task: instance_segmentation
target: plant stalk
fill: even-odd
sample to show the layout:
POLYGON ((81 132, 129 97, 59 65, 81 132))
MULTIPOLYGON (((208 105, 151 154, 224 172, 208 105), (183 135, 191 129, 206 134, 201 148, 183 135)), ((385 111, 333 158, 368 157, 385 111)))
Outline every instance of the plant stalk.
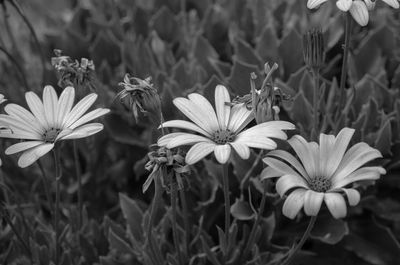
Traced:
POLYGON ((183 245, 184 250, 185 258, 188 258, 188 245, 190 241, 190 237, 189 239, 190 234, 190 230, 188 216, 188 208, 186 199, 186 195, 184 189, 180 189, 179 191, 183 214, 184 226, 185 231, 184 246, 183 245))
POLYGON ((79 218, 79 222, 78 227, 79 225, 79 231, 82 227, 83 223, 83 202, 82 183, 82 177, 80 169, 80 165, 76 140, 74 140, 73 143, 73 153, 74 157, 75 171, 77 179, 78 185, 78 204, 79 218))
POLYGON ((225 206, 225 235, 227 244, 229 243, 229 239, 230 235, 229 236, 230 220, 230 205, 229 186, 228 170, 228 166, 227 164, 223 164, 222 167, 223 183, 223 187, 225 206))
POLYGON ((174 243, 178 256, 178 263, 181 265, 185 264, 183 262, 181 253, 179 245, 179 240, 177 226, 177 191, 176 182, 174 176, 170 176, 171 182, 171 195, 170 193, 172 212, 172 226, 174 243))
POLYGON ((55 213, 54 223, 55 231, 55 264, 59 264, 59 256, 60 252, 59 245, 59 234, 60 232, 59 227, 59 223, 60 215, 59 217, 60 207, 60 181, 62 176, 61 174, 61 170, 60 159, 57 147, 54 151, 53 149, 55 168, 56 174, 55 178, 56 184, 56 190, 55 213))
POLYGON ((294 249, 291 254, 282 264, 283 265, 289 265, 297 253, 302 247, 310 235, 311 231, 314 226, 317 216, 312 216, 310 219, 309 223, 306 230, 301 239, 294 249))
POLYGON ((51 216, 52 219, 54 215, 54 213, 53 204, 51 196, 50 191, 48 184, 49 184, 48 181, 47 176, 42 164, 38 159, 37 161, 38 165, 41 172, 41 175, 44 188, 46 196, 50 210, 51 216))
MULTIPOLYGON (((312 69, 312 73, 314 82, 313 101, 314 119, 314 129, 315 137, 318 138, 319 132, 319 99, 320 95, 319 86, 319 70, 317 69, 312 69)), ((314 139, 317 140, 319 139, 314 139)))

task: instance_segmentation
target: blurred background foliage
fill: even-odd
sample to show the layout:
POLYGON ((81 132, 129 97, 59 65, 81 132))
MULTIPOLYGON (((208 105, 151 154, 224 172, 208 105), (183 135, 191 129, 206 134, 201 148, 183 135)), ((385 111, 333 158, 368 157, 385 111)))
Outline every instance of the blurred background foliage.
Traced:
MULTIPOLYGON (((360 186, 363 196, 360 205, 350 208, 347 219, 335 220, 323 210, 309 241, 296 261, 300 264, 360 264, 387 265, 400 263, 400 72, 400 13, 385 6, 379 0, 368 25, 362 28, 354 23, 348 72, 346 105, 342 111, 337 109, 338 89, 344 37, 343 17, 332 0, 316 11, 307 10, 306 1, 256 0, 186 0, 127 0, 81 1, 39 0, 18 2, 26 20, 19 14, 14 1, 2 0, 0 26, 0 90, 10 102, 25 104, 24 94, 28 89, 40 94, 45 83, 57 86, 57 76, 50 62, 56 48, 74 59, 87 58, 93 60, 96 72, 90 88, 82 88, 81 96, 93 89, 99 94, 98 105, 109 107, 113 112, 103 119, 106 128, 99 135, 78 142, 79 160, 84 182, 84 200, 86 209, 83 229, 77 229, 76 193, 77 189, 71 143, 63 143, 62 213, 65 230, 62 239, 63 251, 62 264, 157 264, 143 245, 149 205, 153 196, 153 187, 144 195, 141 188, 149 173, 144 169, 150 144, 155 143, 159 133, 150 119, 144 116, 136 123, 129 109, 114 98, 121 89, 118 85, 125 73, 143 79, 150 76, 162 99, 164 117, 167 121, 180 115, 172 104, 172 98, 198 92, 212 99, 216 84, 225 84, 233 96, 241 96, 250 92, 250 72, 258 75, 257 86, 261 85, 265 62, 278 63, 280 68, 274 74, 275 84, 291 97, 281 108, 281 119, 295 121, 299 134, 310 137, 312 124, 312 78, 303 61, 302 48, 302 34, 312 27, 323 28, 326 46, 326 63, 322 70, 321 122, 324 133, 336 132, 346 126, 357 129, 353 142, 364 141, 380 150, 385 157, 380 162, 389 172, 373 186, 360 186), (26 22, 30 23, 40 44, 40 52, 26 22), (341 113, 337 122, 334 117, 337 111, 341 113)), ((54 250, 49 205, 45 198, 40 167, 36 165, 24 170, 17 168, 15 156, 6 156, 1 152, 2 215, 10 219, 28 245, 24 246, 4 219, 0 227, 0 264, 50 264, 54 250)), ((264 264, 277 262, 304 230, 307 222, 305 215, 292 222, 281 215, 282 201, 274 193, 271 183, 267 184, 268 196, 257 239, 247 263, 240 263, 240 254, 246 242, 254 217, 251 205, 258 209, 263 188, 257 177, 263 167, 262 163, 255 164, 257 152, 244 162, 234 157, 231 169, 231 199, 238 198, 231 212, 235 218, 232 228, 238 232, 229 244, 231 264, 264 264)), ((208 160, 194 168, 187 179, 186 195, 188 202, 190 225, 187 264, 219 264, 221 242, 216 225, 223 226, 223 211, 220 168, 213 160, 208 160)), ((153 239, 158 243, 158 261, 177 264, 173 251, 168 194, 164 194, 153 239)), ((40 159, 48 180, 52 181, 53 163, 49 156, 40 159)), ((181 212, 177 224, 182 231, 184 226, 181 212)), ((3 150, 11 143, 1 140, 3 150)))

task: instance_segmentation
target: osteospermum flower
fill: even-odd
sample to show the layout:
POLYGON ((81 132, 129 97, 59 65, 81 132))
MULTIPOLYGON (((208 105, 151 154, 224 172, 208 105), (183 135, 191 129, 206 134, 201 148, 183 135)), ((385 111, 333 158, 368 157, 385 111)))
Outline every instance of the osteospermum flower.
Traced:
MULTIPOLYGON (((6 101, 6 100, 3 94, 0 94, 0 105, 6 101)), ((0 166, 2 166, 2 161, 0 157, 0 166)), ((3 129, 1 125, 0 123, 0 133, 2 129, 3 129)))
POLYGON ((173 127, 193 131, 188 133, 184 132, 169 133, 158 140, 158 146, 165 146, 170 149, 178 146, 187 145, 193 145, 188 152, 185 159, 187 164, 194 164, 212 152, 214 152, 217 161, 222 164, 226 163, 230 156, 232 147, 242 159, 247 159, 250 155, 250 148, 257 148, 269 150, 276 148, 277 144, 270 138, 287 139, 287 136, 283 130, 295 129, 294 125, 285 121, 272 121, 259 124, 251 128, 244 130, 244 129, 254 117, 254 113, 243 104, 235 104, 232 106, 229 93, 224 86, 218 85, 215 90, 215 110, 207 99, 200 94, 194 93, 188 95, 188 99, 180 97, 174 99, 173 103, 179 110, 193 122, 181 120, 173 120, 165 122, 160 126, 167 127, 173 127), (194 132, 201 134, 199 135, 192 132, 194 132))
POLYGON ((6 127, 8 130, 0 132, 0 137, 27 140, 13 145, 4 150, 7 155, 23 152, 18 161, 19 167, 27 167, 33 163, 42 156, 52 150, 56 142, 62 140, 83 138, 95 134, 103 129, 103 125, 99 123, 87 123, 109 112, 109 109, 99 108, 85 114, 95 101, 97 97, 96 93, 89 94, 80 101, 73 107, 75 95, 75 89, 72 87, 65 88, 59 98, 52 86, 45 86, 43 93, 43 103, 34 92, 26 92, 25 97, 30 111, 16 104, 7 104, 4 109, 7 114, 0 114, 0 124, 6 127))
MULTIPOLYGON (((362 26, 366 26, 368 24, 369 18, 368 10, 374 9, 375 5, 375 0, 337 0, 336 5, 341 11, 345 12, 349 12, 357 23, 362 26)), ((318 8, 322 4, 329 0, 307 0, 307 7, 310 9, 318 8)), ((399 8, 399 4, 398 0, 381 0, 390 6, 397 9, 399 8)))
POLYGON ((298 135, 291 138, 288 142, 296 153, 300 161, 288 152, 280 150, 271 151, 263 161, 270 167, 265 169, 261 175, 262 180, 273 177, 280 177, 276 184, 276 189, 280 196, 288 195, 283 206, 283 214, 289 218, 293 219, 303 207, 307 215, 312 216, 316 216, 320 209, 323 200, 334 218, 341 218, 346 216, 347 212, 346 203, 344 197, 347 197, 349 205, 353 206, 358 204, 360 200, 360 193, 355 189, 347 186, 357 181, 370 180, 375 180, 379 178, 381 174, 387 173, 382 167, 372 166, 364 167, 364 164, 374 159, 382 157, 379 151, 362 142, 356 144, 346 151, 355 130, 348 128, 343 128, 336 137, 332 135, 320 134, 320 143, 312 142, 308 142, 302 137, 298 135))

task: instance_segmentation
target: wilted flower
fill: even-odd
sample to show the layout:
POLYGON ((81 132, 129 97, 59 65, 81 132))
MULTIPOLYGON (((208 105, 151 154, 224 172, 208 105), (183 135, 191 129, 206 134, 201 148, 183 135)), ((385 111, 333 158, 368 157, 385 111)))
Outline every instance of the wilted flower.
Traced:
POLYGON ((161 110, 161 101, 157 90, 151 82, 151 76, 143 80, 135 77, 131 77, 129 74, 125 74, 124 81, 119 83, 119 86, 123 87, 123 90, 117 94, 117 97, 121 99, 128 99, 129 105, 134 115, 136 122, 139 116, 138 111, 145 113, 152 113, 155 117, 159 117, 161 110))
POLYGON ((325 57, 325 52, 323 34, 320 29, 312 29, 308 31, 303 35, 303 55, 306 65, 310 68, 315 70, 319 70, 323 66, 325 57))
POLYGON ((276 189, 280 196, 288 195, 283 206, 283 214, 289 218, 293 219, 304 206, 305 214, 311 216, 316 216, 320 209, 323 200, 332 214, 335 218, 341 218, 346 216, 347 212, 346 202, 343 196, 347 197, 349 205, 354 206, 358 204, 360 200, 360 193, 354 188, 346 186, 358 181, 379 179, 380 175, 386 173, 385 169, 377 166, 363 167, 364 164, 382 156, 379 151, 362 142, 353 146, 346 152, 347 148, 355 130, 348 128, 343 128, 336 137, 332 135, 320 134, 319 145, 315 142, 308 142, 302 137, 298 135, 294 136, 288 141, 300 160, 298 160, 288 152, 280 150, 271 151, 263 160, 269 167, 262 172, 261 177, 263 179, 275 177, 280 177, 276 184, 276 189))
POLYGON ((194 93, 188 95, 188 99, 180 97, 174 99, 173 103, 179 110, 193 122, 181 120, 174 120, 168 121, 162 124, 163 127, 172 127, 194 131, 190 133, 179 132, 167 134, 158 140, 158 146, 165 146, 170 149, 178 146, 187 145, 193 145, 188 152, 185 159, 187 164, 194 164, 212 152, 214 152, 216 158, 219 163, 223 164, 227 162, 231 153, 231 147, 235 150, 242 159, 248 159, 250 155, 250 147, 269 150, 274 149, 278 146, 271 138, 286 139, 287 136, 283 130, 290 130, 296 128, 293 124, 283 121, 272 121, 259 124, 249 129, 243 130, 254 118, 253 112, 246 108, 245 104, 236 104, 232 106, 228 91, 223 85, 218 85, 215 90, 215 110, 207 99, 200 94, 194 93), (192 133, 196 132, 202 135, 192 133))
MULTIPOLYGON (((341 11, 345 12, 349 12, 357 23, 361 26, 365 26, 368 24, 369 18, 368 10, 374 9, 375 5, 375 0, 337 0, 336 5, 341 11)), ((318 8, 323 3, 327 2, 327 0, 308 0, 307 7, 310 9, 318 8)), ((381 0, 390 6, 397 9, 399 8, 399 4, 398 0, 381 0)))
POLYGON ((81 62, 79 64, 78 60, 73 60, 68 56, 62 55, 62 51, 55 49, 54 52, 56 56, 51 58, 51 64, 56 70, 59 76, 59 80, 58 85, 62 87, 70 86, 82 88, 89 88, 90 90, 94 90, 93 82, 95 78, 95 67, 93 61, 86 58, 81 58, 81 62))
POLYGON ((189 167, 186 165, 184 157, 180 150, 171 150, 165 147, 158 147, 158 149, 149 153, 148 154, 149 161, 145 165, 146 170, 151 171, 151 172, 144 184, 142 188, 143 192, 147 190, 155 178, 160 178, 163 186, 168 189, 168 185, 166 183, 170 177, 175 177, 178 185, 178 189, 182 189, 184 186, 182 176, 182 174, 186 174, 190 172, 189 167))
POLYGON ((16 104, 7 104, 4 109, 7 114, 0 114, 0 123, 8 129, 0 132, 0 137, 27 140, 10 146, 5 151, 7 155, 23 152, 18 161, 19 167, 27 167, 33 163, 42 156, 52 150, 56 142, 62 140, 83 138, 95 134, 103 129, 103 125, 99 123, 87 123, 109 112, 109 109, 99 108, 92 111, 84 115, 84 114, 92 105, 98 96, 94 93, 90 94, 81 100, 72 108, 75 96, 75 89, 72 87, 65 88, 59 98, 52 86, 45 86, 43 94, 43 103, 34 92, 27 92, 25 95, 30 111, 16 104))

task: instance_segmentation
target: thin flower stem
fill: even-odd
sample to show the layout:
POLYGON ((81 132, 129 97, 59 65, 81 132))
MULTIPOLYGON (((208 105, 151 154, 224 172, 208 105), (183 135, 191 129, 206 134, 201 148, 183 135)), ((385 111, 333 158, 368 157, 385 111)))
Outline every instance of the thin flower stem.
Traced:
POLYGON ((264 182, 264 186, 262 198, 260 205, 258 214, 254 223, 251 231, 249 237, 249 239, 242 254, 242 258, 246 259, 246 258, 251 247, 254 245, 256 236, 257 229, 259 225, 264 211, 266 200, 267 195, 266 194, 266 186, 264 182))
POLYGON ((314 118, 314 136, 317 138, 319 134, 319 99, 320 95, 319 86, 319 70, 317 69, 312 69, 312 73, 314 82, 313 100, 314 118))
POLYGON ((350 12, 346 12, 345 25, 345 41, 343 55, 343 59, 342 63, 341 74, 339 92, 340 92, 339 105, 337 112, 337 118, 339 118, 343 103, 345 91, 345 83, 347 74, 348 62, 348 56, 350 48, 351 30, 351 17, 350 12))
POLYGON ((188 258, 188 244, 190 241, 190 237, 189 239, 190 234, 190 230, 188 216, 188 208, 186 199, 186 195, 184 189, 180 189, 179 191, 180 195, 180 198, 182 206, 183 216, 185 233, 184 244, 183 246, 184 250, 185 258, 188 258))
POLYGON ((56 192, 55 213, 54 223, 55 233, 55 264, 59 264, 59 255, 60 251, 59 247, 59 233, 60 233, 59 229, 59 225, 60 197, 60 190, 61 170, 60 159, 57 148, 53 150, 55 167, 56 175, 55 174, 56 188, 56 192))
POLYGON ((6 31, 12 46, 13 51, 15 51, 15 54, 20 54, 18 50, 18 46, 16 41, 8 19, 10 16, 7 10, 6 1, 1 1, 3 11, 4 15, 3 17, 6 31))
POLYGON ((230 205, 229 186, 228 168, 228 164, 224 164, 222 165, 223 181, 223 187, 225 206, 225 235, 227 244, 229 243, 229 239, 230 235, 229 236, 230 220, 230 205))
POLYGON ((20 74, 22 79, 23 86, 25 87, 25 91, 29 91, 29 87, 28 82, 26 78, 25 72, 24 71, 20 64, 18 63, 17 59, 15 59, 11 53, 10 53, 4 48, 0 46, 0 51, 2 51, 15 66, 20 74))
POLYGON ((177 191, 176 182, 174 176, 170 176, 171 182, 171 195, 170 193, 172 212, 172 226, 175 249, 177 251, 178 257, 178 262, 180 265, 184 265, 183 261, 179 245, 179 240, 177 226, 177 191))
POLYGON ((42 83, 41 81, 42 87, 44 87, 46 71, 45 62, 46 61, 43 53, 41 47, 40 43, 32 25, 29 20, 22 11, 18 4, 15 0, 8 1, 11 3, 11 4, 16 10, 21 17, 31 33, 31 34, 33 38, 41 60, 42 68, 42 83))
POLYGON ((243 178, 240 183, 240 188, 241 194, 243 194, 244 186, 246 182, 249 178, 260 161, 262 157, 263 153, 263 149, 262 151, 261 149, 257 157, 254 161, 251 167, 250 168, 246 173, 246 174, 243 178))
POLYGON ((75 171, 77 179, 78 185, 78 206, 79 218, 79 222, 78 227, 79 225, 79 231, 82 227, 83 223, 83 204, 82 185, 82 178, 80 168, 80 164, 78 155, 78 151, 76 142, 74 139, 73 144, 73 153, 74 157, 75 171))
POLYGON ((21 243, 28 254, 29 258, 31 261, 32 263, 32 254, 30 248, 29 248, 27 243, 24 240, 18 231, 18 230, 14 225, 10 217, 9 217, 7 212, 4 212, 2 215, 4 219, 9 225, 16 236, 21 243))
POLYGON ((46 196, 50 210, 51 214, 51 218, 53 218, 54 214, 53 204, 50 192, 49 185, 46 173, 40 160, 37 160, 37 163, 41 172, 41 175, 44 188, 46 196))
POLYGON ((303 235, 301 239, 294 249, 291 254, 281 265, 289 265, 299 250, 301 249, 305 242, 308 238, 317 218, 317 216, 312 216, 310 219, 309 223, 306 230, 303 235))

